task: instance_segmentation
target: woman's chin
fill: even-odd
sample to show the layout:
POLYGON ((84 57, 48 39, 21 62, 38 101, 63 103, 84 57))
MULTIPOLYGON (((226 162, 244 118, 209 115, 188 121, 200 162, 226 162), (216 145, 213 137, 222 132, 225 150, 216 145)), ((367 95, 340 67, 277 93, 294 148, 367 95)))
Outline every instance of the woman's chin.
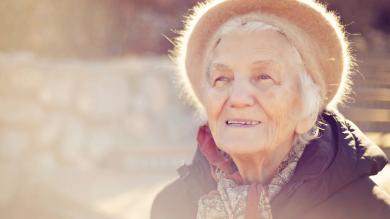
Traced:
POLYGON ((265 134, 269 132, 267 128, 268 127, 257 125, 259 126, 247 127, 227 127, 227 126, 219 128, 217 132, 221 138, 225 138, 231 140, 229 141, 246 142, 254 141, 258 142, 263 141, 265 137, 269 137, 265 134))
POLYGON ((229 154, 230 155, 237 154, 256 154, 263 151, 267 150, 266 146, 260 143, 253 140, 249 140, 230 141, 226 141, 226 144, 222 143, 219 147, 221 150, 229 154), (253 143, 256 142, 256 144, 253 143))

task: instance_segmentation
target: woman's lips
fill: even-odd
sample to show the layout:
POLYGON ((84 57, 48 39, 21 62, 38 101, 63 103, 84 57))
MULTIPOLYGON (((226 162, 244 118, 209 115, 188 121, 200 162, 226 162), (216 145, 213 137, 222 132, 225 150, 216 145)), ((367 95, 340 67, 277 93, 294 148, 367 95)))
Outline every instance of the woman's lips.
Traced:
POLYGON ((236 127, 249 127, 258 125, 262 122, 257 120, 240 119, 230 119, 225 121, 226 125, 236 127))

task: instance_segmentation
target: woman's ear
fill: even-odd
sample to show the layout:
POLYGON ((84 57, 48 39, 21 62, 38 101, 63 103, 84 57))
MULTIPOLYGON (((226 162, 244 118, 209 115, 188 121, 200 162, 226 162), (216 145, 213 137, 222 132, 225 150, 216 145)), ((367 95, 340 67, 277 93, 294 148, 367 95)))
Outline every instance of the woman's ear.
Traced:
POLYGON ((298 122, 296 126, 295 131, 298 134, 303 134, 310 130, 313 126, 315 123, 317 119, 317 116, 314 112, 303 118, 299 121, 298 122))

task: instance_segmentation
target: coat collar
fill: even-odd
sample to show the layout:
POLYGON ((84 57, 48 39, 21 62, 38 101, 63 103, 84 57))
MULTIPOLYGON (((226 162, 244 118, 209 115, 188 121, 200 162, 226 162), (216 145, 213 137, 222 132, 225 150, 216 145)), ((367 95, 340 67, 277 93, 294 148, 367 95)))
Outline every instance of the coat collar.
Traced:
POLYGON ((357 126, 350 121, 346 119, 338 112, 324 111, 319 119, 321 121, 319 138, 310 142, 307 146, 302 157, 299 162, 295 173, 293 177, 278 196, 272 201, 273 209, 275 209, 275 218, 291 218, 293 214, 298 214, 317 205, 322 202, 345 186, 351 183, 361 177, 375 175, 384 168, 388 161, 386 156, 383 151, 363 134, 357 126))
MULTIPOLYGON (((275 218, 293 218, 293 215, 298 215, 306 210, 311 208, 326 200, 331 195, 335 193, 345 186, 359 178, 365 176, 375 175, 384 168, 388 161, 386 156, 383 151, 362 133, 357 126, 337 112, 331 111, 325 111, 319 116, 320 132, 319 138, 313 140, 307 145, 303 154, 297 165, 294 175, 277 196, 273 199, 271 203, 275 218)), ((212 177, 210 165, 207 160, 198 148, 192 164, 181 168, 180 172, 190 191, 195 206, 201 196, 216 188, 216 184, 212 177)))

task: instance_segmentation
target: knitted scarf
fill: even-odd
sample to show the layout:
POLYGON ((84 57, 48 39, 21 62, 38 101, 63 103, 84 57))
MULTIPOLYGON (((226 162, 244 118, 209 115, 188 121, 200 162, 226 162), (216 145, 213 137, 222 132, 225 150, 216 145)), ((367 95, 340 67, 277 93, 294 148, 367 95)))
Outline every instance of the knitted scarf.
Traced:
POLYGON ((304 144, 295 143, 289 153, 279 166, 275 175, 267 185, 263 185, 254 183, 249 185, 244 183, 235 165, 230 156, 217 148, 207 125, 203 125, 199 129, 197 137, 199 148, 210 164, 212 175, 217 183, 217 189, 212 191, 206 195, 201 197, 198 203, 197 219, 272 219, 272 214, 270 202, 280 191, 284 185, 288 182, 293 174, 298 161, 302 154, 305 147, 304 144))

